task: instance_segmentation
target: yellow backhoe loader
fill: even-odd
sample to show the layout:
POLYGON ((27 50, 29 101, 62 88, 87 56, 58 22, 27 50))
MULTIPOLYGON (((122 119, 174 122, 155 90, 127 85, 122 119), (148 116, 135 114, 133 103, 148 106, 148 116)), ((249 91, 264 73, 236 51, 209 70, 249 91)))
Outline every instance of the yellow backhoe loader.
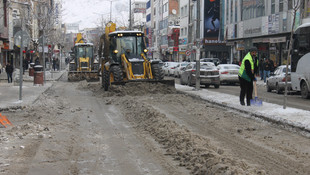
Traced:
POLYGON ((92 43, 85 43, 81 33, 79 33, 76 38, 74 47, 73 47, 71 55, 73 59, 70 61, 69 66, 68 77, 68 81, 78 81, 82 80, 93 81, 99 81, 99 77, 98 73, 99 67, 99 60, 95 60, 94 53, 94 47, 92 43))
POLYGON ((102 85, 106 92, 111 84, 124 84, 128 82, 135 82, 139 81, 155 83, 162 83, 174 86, 175 84, 174 80, 163 80, 164 74, 162 68, 159 64, 159 61, 151 61, 146 58, 146 55, 148 51, 146 48, 146 39, 143 32, 139 31, 115 31, 115 24, 110 22, 107 26, 105 35, 101 37, 101 46, 99 49, 99 56, 101 56, 101 65, 102 85), (104 44, 103 51, 102 53, 102 47, 104 44))

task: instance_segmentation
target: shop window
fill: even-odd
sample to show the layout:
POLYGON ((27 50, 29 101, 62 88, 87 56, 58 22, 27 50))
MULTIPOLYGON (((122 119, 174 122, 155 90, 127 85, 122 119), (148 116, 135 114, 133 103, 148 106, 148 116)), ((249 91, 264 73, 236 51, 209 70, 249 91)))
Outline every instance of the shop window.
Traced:
POLYGON ((292 0, 289 0, 287 1, 288 5, 288 9, 291 10, 293 8, 293 4, 292 0))

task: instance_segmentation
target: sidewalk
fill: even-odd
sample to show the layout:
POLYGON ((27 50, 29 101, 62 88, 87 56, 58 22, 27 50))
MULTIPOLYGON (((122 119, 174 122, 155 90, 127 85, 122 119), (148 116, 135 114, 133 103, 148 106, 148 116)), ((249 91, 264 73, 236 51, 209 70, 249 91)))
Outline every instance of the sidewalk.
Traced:
POLYGON ((25 72, 23 76, 22 96, 22 100, 19 100, 19 94, 20 90, 19 81, 19 69, 16 69, 13 74, 13 83, 8 83, 7 81, 7 77, 6 73, 1 73, 0 76, 0 112, 8 108, 18 108, 32 104, 42 93, 52 86, 53 82, 59 79, 65 71, 66 70, 53 72, 47 71, 45 72, 46 76, 46 83, 43 85, 34 85, 33 82, 33 77, 30 77, 28 71, 25 72))
MULTIPOLYGON (((287 107, 286 109, 283 109, 283 106, 275 104, 269 103, 263 101, 263 105, 259 107, 260 106, 241 106, 239 102, 239 96, 237 96, 221 93, 210 91, 206 89, 202 89, 198 91, 194 90, 193 91, 193 87, 186 86, 175 84, 176 89, 184 93, 190 94, 201 98, 209 102, 213 103, 230 108, 231 109, 237 110, 241 112, 250 114, 251 115, 274 123, 278 123, 283 125, 287 125, 305 131, 310 132, 310 111, 287 107)), ((264 86, 264 82, 259 80, 258 86, 264 86)))

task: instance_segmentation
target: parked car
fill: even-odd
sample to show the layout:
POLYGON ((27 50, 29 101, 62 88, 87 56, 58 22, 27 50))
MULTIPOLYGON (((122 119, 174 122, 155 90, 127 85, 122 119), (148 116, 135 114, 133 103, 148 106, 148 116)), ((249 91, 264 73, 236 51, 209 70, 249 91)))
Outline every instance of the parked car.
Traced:
MULTIPOLYGON (((208 87, 213 84, 215 88, 219 88, 220 86, 220 81, 219 72, 214 63, 209 62, 205 62, 200 64, 200 84, 205 86, 208 87)), ((190 86, 195 85, 196 81, 196 64, 195 62, 191 62, 186 66, 185 71, 181 74, 180 81, 181 85, 188 85, 190 86)))
POLYGON ((174 77, 180 77, 180 75, 184 72, 185 68, 189 63, 190 62, 182 62, 175 68, 174 73, 174 77))
MULTIPOLYGON (((267 80, 266 82, 267 92, 271 92, 272 90, 276 90, 276 93, 280 94, 281 93, 285 90, 285 79, 286 69, 286 65, 282 65, 278 67, 277 67, 274 72, 270 76, 267 80)), ((292 89, 291 84, 291 77, 290 73, 291 73, 290 67, 289 65, 288 74, 288 79, 287 84, 288 82, 288 90, 290 90, 292 89)))
POLYGON ((215 64, 216 66, 220 64, 220 60, 217 58, 202 58, 201 57, 200 62, 211 62, 215 64))
POLYGON ((219 64, 217 67, 219 71, 220 77, 220 83, 228 83, 232 84, 239 83, 238 73, 240 68, 240 66, 233 64, 219 64))
POLYGON ((179 63, 175 62, 165 62, 163 68, 164 74, 168 76, 172 75, 173 72, 175 68, 179 63))

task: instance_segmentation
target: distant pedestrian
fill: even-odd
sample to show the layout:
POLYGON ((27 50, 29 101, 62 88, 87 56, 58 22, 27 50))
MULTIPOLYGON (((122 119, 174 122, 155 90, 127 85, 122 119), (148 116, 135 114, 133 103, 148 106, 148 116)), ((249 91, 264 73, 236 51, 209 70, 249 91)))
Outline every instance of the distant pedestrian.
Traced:
POLYGON ((35 60, 35 65, 40 65, 40 62, 38 56, 35 60))
POLYGON ((266 79, 270 76, 270 71, 271 69, 269 59, 265 59, 265 60, 263 64, 264 79, 264 83, 266 83, 266 79))
POLYGON ((13 66, 8 62, 6 66, 6 70, 5 68, 7 75, 8 79, 8 83, 12 83, 12 78, 13 70, 13 66))
POLYGON ((239 63, 236 58, 235 58, 232 63, 233 64, 239 65, 239 63))
POLYGON ((247 106, 251 106, 250 101, 252 99, 253 87, 253 81, 256 81, 255 74, 255 70, 257 70, 257 65, 255 59, 255 58, 257 55, 257 49, 253 47, 244 58, 242 61, 239 71, 238 75, 240 84, 240 89, 241 87, 239 99, 241 105, 245 105, 244 99, 246 95, 246 98, 247 106))
POLYGON ((260 77, 262 81, 264 78, 263 65, 265 57, 264 55, 259 61, 259 65, 258 65, 260 77))

